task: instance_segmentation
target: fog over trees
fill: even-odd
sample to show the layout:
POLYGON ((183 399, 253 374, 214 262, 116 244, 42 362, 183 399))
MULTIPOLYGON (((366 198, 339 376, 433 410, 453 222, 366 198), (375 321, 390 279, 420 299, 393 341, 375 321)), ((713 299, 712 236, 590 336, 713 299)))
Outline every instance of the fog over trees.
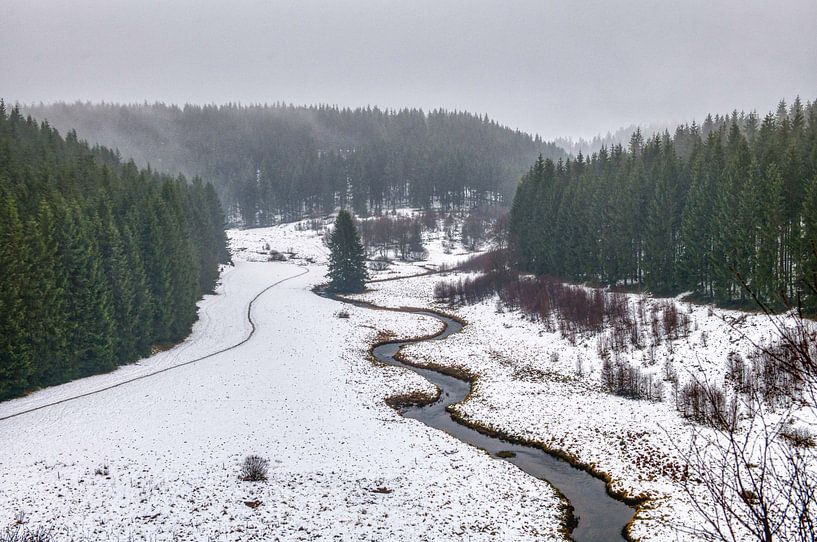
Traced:
POLYGON ((428 112, 416 109, 382 110, 377 108, 345 109, 329 106, 253 105, 202 106, 85 104, 77 103, 28 107, 27 111, 63 130, 74 128, 81 138, 106 145, 159 171, 180 172, 214 183, 231 220, 250 226, 271 224, 282 218, 294 218, 305 212, 330 212, 338 205, 348 205, 359 214, 399 205, 427 206, 433 202, 449 206, 471 205, 500 198, 511 198, 519 178, 539 153, 554 160, 566 156, 561 148, 481 116, 462 112, 437 110, 428 112))

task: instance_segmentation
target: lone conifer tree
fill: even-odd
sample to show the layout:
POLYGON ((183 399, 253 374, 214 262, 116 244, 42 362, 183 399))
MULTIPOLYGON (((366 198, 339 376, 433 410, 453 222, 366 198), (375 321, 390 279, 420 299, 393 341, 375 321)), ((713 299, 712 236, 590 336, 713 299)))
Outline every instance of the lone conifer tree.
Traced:
POLYGON ((365 252, 355 225, 349 212, 342 209, 338 214, 329 240, 330 256, 329 270, 327 276, 330 280, 328 290, 335 292, 345 292, 350 293, 363 291, 368 275, 365 265, 365 252))

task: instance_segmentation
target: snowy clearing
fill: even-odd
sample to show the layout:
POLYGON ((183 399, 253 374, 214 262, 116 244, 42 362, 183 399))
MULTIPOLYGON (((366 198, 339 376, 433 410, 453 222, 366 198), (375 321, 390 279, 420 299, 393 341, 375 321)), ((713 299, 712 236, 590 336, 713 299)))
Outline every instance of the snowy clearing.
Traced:
MULTIPOLYGON (((559 540, 559 498, 550 486, 418 422, 402 418, 384 403, 384 397, 409 391, 434 392, 425 381, 408 372, 373 365, 365 353, 380 330, 405 336, 432 333, 439 324, 425 317, 377 313, 316 297, 309 289, 323 278, 324 266, 309 264, 310 272, 278 285, 259 298, 252 313, 258 330, 246 344, 213 357, 105 391, 0 422, 0 526, 24 517, 29 526, 50 526, 59 539, 98 540, 308 540, 318 538, 344 540, 490 540, 559 540), (263 484, 238 480, 240 461, 250 453, 271 459, 269 480, 263 484), (334 317, 343 306, 351 314, 348 319, 334 317)), ((241 341, 250 332, 245 312, 250 299, 273 282, 302 271, 291 263, 262 263, 246 248, 263 237, 285 251, 290 241, 299 254, 323 262, 326 253, 318 238, 283 227, 232 233, 237 265, 224 271, 219 291, 201 302, 200 318, 190 338, 176 348, 110 373, 47 389, 0 405, 0 415, 8 415, 95 390, 194 359, 241 341)))

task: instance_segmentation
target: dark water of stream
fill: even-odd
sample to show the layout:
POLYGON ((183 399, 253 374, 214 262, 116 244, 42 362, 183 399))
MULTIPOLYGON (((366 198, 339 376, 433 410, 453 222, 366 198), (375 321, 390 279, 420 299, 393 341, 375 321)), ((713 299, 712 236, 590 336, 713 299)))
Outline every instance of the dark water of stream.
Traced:
MULTIPOLYGON (((458 439, 485 451, 496 458, 510 462, 532 476, 545 480, 557 488, 569 501, 573 508, 578 524, 572 532, 572 538, 578 542, 608 542, 625 540, 622 535, 623 528, 635 512, 631 507, 609 496, 603 481, 538 448, 515 444, 478 432, 455 421, 447 411, 447 406, 463 401, 471 390, 469 382, 428 369, 411 366, 398 361, 394 357, 402 346, 419 341, 403 341, 383 344, 373 350, 374 356, 381 362, 411 370, 435 384, 442 392, 439 400, 432 404, 407 408, 401 411, 404 416, 416 419, 430 426, 448 433, 458 439), (497 452, 513 452, 513 457, 502 458, 497 456, 497 452)), ((436 318, 444 323, 446 327, 442 333, 429 340, 442 340, 462 329, 462 325, 454 320, 429 312, 416 313, 436 318)))

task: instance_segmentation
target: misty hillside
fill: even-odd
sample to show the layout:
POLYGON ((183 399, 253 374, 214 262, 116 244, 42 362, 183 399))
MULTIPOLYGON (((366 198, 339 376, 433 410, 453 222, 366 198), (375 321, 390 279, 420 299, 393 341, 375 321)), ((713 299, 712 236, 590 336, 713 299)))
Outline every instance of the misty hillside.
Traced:
POLYGON ((113 105, 76 103, 29 107, 25 111, 63 131, 75 128, 80 138, 118 149, 122 156, 164 172, 199 176, 215 185, 231 220, 254 226, 273 223, 278 215, 291 216, 313 211, 329 211, 350 197, 357 213, 403 204, 425 206, 434 200, 457 206, 496 197, 510 198, 520 177, 539 154, 556 160, 566 154, 556 146, 474 114, 436 110, 428 113, 415 109, 391 111, 369 108, 352 110, 326 106, 301 107, 284 105, 224 106, 113 105))

